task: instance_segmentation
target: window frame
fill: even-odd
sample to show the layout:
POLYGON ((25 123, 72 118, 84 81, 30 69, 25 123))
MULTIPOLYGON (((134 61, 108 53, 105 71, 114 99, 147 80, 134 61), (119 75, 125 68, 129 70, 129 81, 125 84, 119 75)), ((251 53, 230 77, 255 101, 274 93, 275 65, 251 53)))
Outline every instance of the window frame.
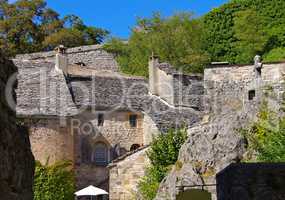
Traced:
POLYGON ((130 114, 129 117, 129 123, 130 127, 135 128, 136 128, 138 123, 137 124, 138 119, 138 115, 136 114, 130 114))
POLYGON ((103 113, 99 113, 97 116, 97 126, 99 127, 100 126, 104 126, 105 117, 103 113))
POLYGON ((248 99, 249 101, 253 101, 255 99, 256 95, 256 91, 254 90, 249 90, 248 93, 248 99))
POLYGON ((92 163, 96 165, 97 166, 107 166, 109 162, 109 151, 108 147, 105 143, 101 142, 99 142, 94 145, 94 147, 92 157, 92 163), (98 156, 98 154, 102 154, 104 156, 98 156), (99 152, 97 151, 100 150, 99 152))

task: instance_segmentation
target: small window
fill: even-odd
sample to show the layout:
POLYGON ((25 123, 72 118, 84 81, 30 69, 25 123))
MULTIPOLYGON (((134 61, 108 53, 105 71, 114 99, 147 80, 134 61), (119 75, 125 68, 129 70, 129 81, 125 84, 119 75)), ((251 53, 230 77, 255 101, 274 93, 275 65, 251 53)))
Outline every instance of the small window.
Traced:
POLYGON ((104 124, 104 114, 100 113, 99 115, 98 113, 98 126, 103 126, 104 124))
POLYGON ((103 143, 98 143, 95 145, 93 157, 93 161, 96 165, 100 166, 104 166, 108 164, 108 150, 107 146, 103 143))
POLYGON ((131 127, 136 127, 137 125, 137 115, 130 115, 129 118, 129 122, 131 127))
POLYGON ((253 100, 255 96, 255 90, 250 90, 248 93, 248 98, 249 100, 253 100))

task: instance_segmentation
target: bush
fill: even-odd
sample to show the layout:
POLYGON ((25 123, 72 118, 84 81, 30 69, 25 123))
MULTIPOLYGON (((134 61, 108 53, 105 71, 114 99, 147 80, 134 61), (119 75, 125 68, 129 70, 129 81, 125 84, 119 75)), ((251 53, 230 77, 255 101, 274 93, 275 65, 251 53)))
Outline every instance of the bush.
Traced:
POLYGON ((150 158, 151 165, 147 168, 145 176, 140 180, 139 185, 139 191, 145 200, 152 200, 155 196, 160 183, 166 175, 167 173, 176 162, 178 157, 179 151, 182 145, 185 141, 187 137, 186 129, 181 129, 177 130, 169 130, 167 134, 161 134, 153 140, 150 149, 147 153, 149 160, 150 158))
POLYGON ((285 47, 278 47, 280 48, 276 48, 272 50, 267 54, 265 55, 264 60, 265 62, 269 62, 284 61, 285 59, 285 47))
POLYGON ((268 110, 267 106, 264 106, 260 112, 258 120, 254 123, 248 128, 241 131, 248 143, 248 160, 252 161, 269 162, 285 162, 285 117, 280 118, 272 111, 268 110))
POLYGON ((34 181, 34 200, 73 200, 74 198, 75 187, 74 174, 71 169, 71 162, 64 161, 66 162, 60 162, 55 164, 51 166, 43 165, 36 161, 36 165, 34 181))

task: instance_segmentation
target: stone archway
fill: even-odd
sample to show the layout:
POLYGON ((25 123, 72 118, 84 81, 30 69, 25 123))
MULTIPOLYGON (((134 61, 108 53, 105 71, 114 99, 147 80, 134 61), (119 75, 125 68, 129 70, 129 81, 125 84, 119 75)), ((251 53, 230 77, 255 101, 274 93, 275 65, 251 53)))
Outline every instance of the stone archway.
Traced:
POLYGON ((182 191, 176 196, 176 200, 211 200, 211 193, 210 193, 207 191, 199 189, 190 189, 188 190, 182 191))

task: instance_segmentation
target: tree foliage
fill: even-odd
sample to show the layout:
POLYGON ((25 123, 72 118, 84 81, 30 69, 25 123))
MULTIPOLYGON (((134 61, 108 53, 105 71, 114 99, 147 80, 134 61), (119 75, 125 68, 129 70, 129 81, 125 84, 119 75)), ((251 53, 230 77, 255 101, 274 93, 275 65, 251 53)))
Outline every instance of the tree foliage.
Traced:
POLYGON ((169 62, 178 68, 182 68, 186 72, 203 72, 203 67, 211 62, 218 61, 227 61, 233 64, 247 64, 252 63, 255 55, 258 54, 264 57, 264 61, 283 61, 285 57, 281 51, 285 46, 285 1, 281 0, 233 0, 215 9, 200 18, 193 19, 191 13, 180 13, 167 18, 162 18, 159 14, 155 14, 150 18, 144 18, 138 19, 137 23, 127 43, 117 39, 113 39, 106 45, 106 49, 112 52, 116 53, 122 72, 129 74, 148 76, 147 65, 149 56, 154 52, 163 61, 169 62))
POLYGON ((150 18, 139 18, 135 27, 127 43, 118 39, 114 39, 105 45, 105 49, 116 54, 122 72, 129 74, 144 76, 148 76, 148 64, 149 56, 153 53, 160 57, 161 61, 167 61, 186 72, 201 72, 204 64, 208 62, 208 56, 201 48, 201 34, 203 27, 199 20, 192 19, 192 14, 188 13, 183 13, 177 14, 168 18, 163 18, 157 13, 150 18))
POLYGON ((51 166, 42 165, 37 161, 36 165, 34 181, 34 200, 74 200, 75 185, 74 174, 72 170, 70 170, 71 166, 71 162, 63 162, 57 163, 51 166))
MULTIPOLYGON (((228 61, 232 63, 252 63, 253 56, 257 53, 261 55, 265 55, 276 48, 284 47, 285 35, 284 37, 285 21, 285 1, 281 0, 233 0, 228 3, 220 7, 215 9, 204 16, 203 17, 204 24, 206 24, 206 28, 204 33, 203 46, 210 56, 212 61, 228 61)), ((275 59, 280 60, 280 57, 275 59)))
POLYGON ((62 19, 60 19, 59 14, 55 11, 47 7, 45 0, 19 0, 14 3, 10 3, 7 1, 1 1, 0 6, 0 48, 10 56, 20 53, 28 53, 38 51, 50 50, 61 43, 68 47, 72 47, 80 45, 98 44, 102 42, 104 38, 108 33, 106 30, 85 25, 79 17, 72 15, 66 16, 62 19))
POLYGON ((143 197, 143 199, 148 200, 152 200, 155 196, 160 183, 166 175, 171 166, 177 162, 179 151, 182 145, 185 141, 187 137, 186 129, 180 129, 178 130, 169 130, 167 134, 162 134, 155 138, 152 143, 150 149, 147 153, 148 158, 149 158, 151 163, 150 167, 148 167, 146 171, 146 175, 142 178, 139 184, 139 189, 140 193, 143 197))

